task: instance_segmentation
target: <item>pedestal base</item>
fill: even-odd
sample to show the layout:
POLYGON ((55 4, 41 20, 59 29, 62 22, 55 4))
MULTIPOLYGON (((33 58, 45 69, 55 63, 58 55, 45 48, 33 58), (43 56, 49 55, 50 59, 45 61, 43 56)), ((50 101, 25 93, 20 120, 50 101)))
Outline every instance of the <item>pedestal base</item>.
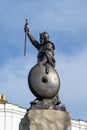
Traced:
POLYGON ((32 109, 34 110, 30 110, 26 113, 25 117, 21 120, 19 127, 19 130, 71 130, 71 117, 69 113, 69 112, 64 111, 60 110, 53 110, 37 109, 32 109))

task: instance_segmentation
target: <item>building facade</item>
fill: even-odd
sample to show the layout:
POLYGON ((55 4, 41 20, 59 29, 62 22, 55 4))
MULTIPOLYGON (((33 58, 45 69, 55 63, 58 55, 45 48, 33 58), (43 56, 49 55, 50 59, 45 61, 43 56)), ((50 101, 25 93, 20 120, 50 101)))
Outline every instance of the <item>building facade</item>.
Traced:
POLYGON ((87 121, 86 121, 79 119, 78 120, 72 119, 72 130, 87 130, 87 121))
POLYGON ((21 120, 24 116, 26 112, 26 109, 18 106, 19 105, 16 105, 8 103, 7 102, 4 95, 0 95, 0 130, 19 130, 19 124, 21 120))

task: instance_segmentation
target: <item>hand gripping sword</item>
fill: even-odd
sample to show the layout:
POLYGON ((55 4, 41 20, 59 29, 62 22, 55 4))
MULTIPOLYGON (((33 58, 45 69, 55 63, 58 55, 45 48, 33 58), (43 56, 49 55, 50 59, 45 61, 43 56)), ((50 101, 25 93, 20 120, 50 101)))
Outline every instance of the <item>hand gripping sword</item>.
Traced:
MULTIPOLYGON (((24 48, 24 56, 26 56, 26 33, 25 31, 25 35, 24 48)), ((28 20, 26 19, 25 23, 26 21, 25 25, 24 29, 25 27, 25 30, 28 24, 28 20)))

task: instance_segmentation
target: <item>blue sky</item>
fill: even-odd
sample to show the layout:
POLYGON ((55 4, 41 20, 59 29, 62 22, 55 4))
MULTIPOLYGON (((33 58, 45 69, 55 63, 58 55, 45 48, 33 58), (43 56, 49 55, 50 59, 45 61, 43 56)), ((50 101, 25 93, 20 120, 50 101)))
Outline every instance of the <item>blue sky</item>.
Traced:
POLYGON ((25 35, 23 30, 26 18, 28 19, 29 25, 30 30, 37 40, 39 40, 39 33, 44 31, 48 32, 50 36, 50 40, 54 43, 56 48, 55 52, 56 64, 56 69, 60 75, 61 85, 59 94, 62 102, 66 106, 67 110, 71 113, 73 119, 78 119, 87 120, 87 63, 87 0, 44 0, 45 1, 37 0, 21 0, 23 1, 17 0, 13 1, 9 0, 1 0, 0 3, 0 54, 0 93, 5 94, 7 99, 9 103, 13 103, 23 107, 29 108, 29 102, 35 99, 35 98, 28 88, 27 77, 30 69, 35 65, 37 61, 36 57, 38 52, 31 44, 27 38, 27 52, 26 57, 23 56, 24 38, 25 35))

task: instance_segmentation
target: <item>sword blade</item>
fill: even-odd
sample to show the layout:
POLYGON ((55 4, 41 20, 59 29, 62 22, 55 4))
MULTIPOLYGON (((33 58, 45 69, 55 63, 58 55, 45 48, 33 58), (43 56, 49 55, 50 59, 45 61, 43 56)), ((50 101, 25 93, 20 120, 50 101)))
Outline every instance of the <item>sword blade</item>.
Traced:
POLYGON ((24 47, 24 56, 26 56, 26 33, 25 31, 25 36, 24 47))

